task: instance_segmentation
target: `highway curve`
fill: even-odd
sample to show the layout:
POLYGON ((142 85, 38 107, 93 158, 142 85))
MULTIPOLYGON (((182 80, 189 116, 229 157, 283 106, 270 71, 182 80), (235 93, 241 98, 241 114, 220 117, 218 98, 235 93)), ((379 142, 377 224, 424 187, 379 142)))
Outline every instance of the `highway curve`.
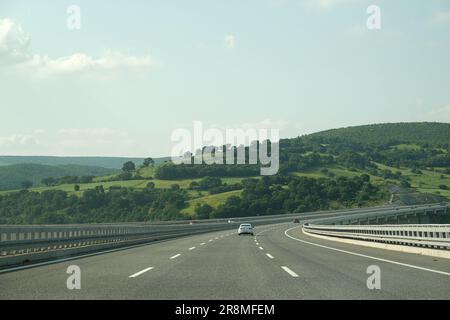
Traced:
POLYGON ((291 222, 257 227, 255 236, 238 236, 235 231, 222 231, 198 235, 85 257, 81 257, 66 261, 47 263, 36 267, 0 273, 0 299, 450 299, 450 260, 351 245, 313 238, 302 234, 300 226, 291 222), (67 290, 66 281, 69 276, 66 271, 71 264, 81 267, 81 290, 67 290), (378 265, 381 271, 381 290, 368 290, 366 283, 368 277, 367 266, 378 265))

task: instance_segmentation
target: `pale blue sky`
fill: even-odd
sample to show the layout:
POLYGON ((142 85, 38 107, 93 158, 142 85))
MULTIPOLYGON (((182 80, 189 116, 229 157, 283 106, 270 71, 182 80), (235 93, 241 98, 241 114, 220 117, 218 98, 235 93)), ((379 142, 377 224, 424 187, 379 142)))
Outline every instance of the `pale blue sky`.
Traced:
POLYGON ((171 132, 178 128, 192 129, 194 119, 202 121, 205 127, 214 126, 222 128, 253 127, 279 128, 282 137, 290 137, 330 128, 371 123, 410 121, 450 121, 450 0, 378 0, 220 0, 64 1, 0 0, 0 154, 33 155, 67 155, 160 156, 169 155, 172 145, 170 141, 171 132), (381 30, 368 30, 366 9, 371 3, 381 7, 381 30), (68 30, 66 8, 73 3, 81 8, 81 30, 68 30))

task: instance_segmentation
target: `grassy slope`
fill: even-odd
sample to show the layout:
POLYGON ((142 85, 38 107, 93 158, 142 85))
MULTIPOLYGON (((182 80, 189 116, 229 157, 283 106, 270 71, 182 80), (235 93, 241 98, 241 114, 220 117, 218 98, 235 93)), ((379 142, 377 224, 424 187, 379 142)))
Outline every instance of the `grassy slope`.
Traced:
MULTIPOLYGON (((410 178, 410 182, 412 187, 417 189, 418 192, 435 193, 439 193, 439 194, 450 198, 450 190, 445 190, 439 189, 438 185, 445 184, 449 185, 449 175, 444 175, 440 173, 429 170, 421 170, 423 174, 416 174, 411 171, 411 169, 403 167, 399 168, 395 168, 378 163, 376 163, 379 169, 387 169, 393 172, 400 171, 403 176, 410 178)), ((387 181, 383 178, 371 175, 364 170, 351 171, 341 166, 336 165, 332 166, 326 167, 329 171, 334 173, 336 177, 341 176, 350 177, 363 174, 368 174, 371 178, 372 183, 379 185, 385 185, 387 181)), ((324 168, 317 168, 317 169, 305 172, 297 172, 293 174, 297 176, 304 176, 314 178, 326 178, 327 176, 319 170, 324 168)))
POLYGON ((70 175, 73 176, 101 175, 110 174, 118 171, 113 169, 107 169, 102 167, 71 165, 62 165, 54 166, 35 164, 15 164, 17 165, 0 166, 0 189, 11 189, 20 187, 22 181, 29 180, 36 186, 40 185, 43 178, 52 177, 57 178, 70 175))
POLYGON ((410 178, 410 182, 412 187, 417 189, 420 192, 434 193, 438 193, 446 197, 450 197, 450 190, 445 190, 439 189, 438 185, 444 184, 449 185, 450 177, 449 175, 447 175, 429 170, 421 170, 423 174, 416 174, 412 172, 410 168, 395 168, 380 164, 377 164, 380 169, 388 169, 394 172, 397 171, 401 171, 403 176, 410 178), (443 178, 440 177, 443 176, 443 178))
POLYGON ((225 202, 228 197, 233 196, 238 196, 241 194, 242 190, 233 190, 235 191, 231 191, 218 194, 211 195, 207 195, 188 201, 188 207, 182 210, 183 213, 187 215, 192 216, 194 213, 195 208, 198 203, 203 204, 208 204, 213 207, 216 208, 221 204, 225 202))

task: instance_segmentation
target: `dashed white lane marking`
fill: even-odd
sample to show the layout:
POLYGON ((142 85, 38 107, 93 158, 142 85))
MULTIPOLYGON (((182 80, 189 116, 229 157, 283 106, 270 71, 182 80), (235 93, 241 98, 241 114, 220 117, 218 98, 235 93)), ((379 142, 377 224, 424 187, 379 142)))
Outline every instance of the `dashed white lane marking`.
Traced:
POLYGON ((205 242, 201 242, 203 243, 200 243, 200 245, 205 245, 205 242))
POLYGON ((170 258, 170 259, 174 259, 180 256, 182 254, 177 254, 171 257, 170 258))
POLYGON ((345 250, 327 246, 299 239, 292 236, 288 234, 289 231, 299 227, 293 227, 285 230, 285 235, 290 238, 297 241, 311 245, 323 248, 330 250, 348 254, 375 260, 393 264, 425 271, 431 272, 444 275, 450 276, 450 273, 438 270, 426 268, 414 265, 399 262, 391 260, 376 257, 362 254, 345 250))
POLYGON ((285 266, 281 266, 281 268, 293 277, 299 277, 298 274, 297 274, 287 267, 285 266))
POLYGON ((208 242, 212 242, 214 240, 210 239, 209 238, 208 242))
POLYGON ((220 238, 216 237, 215 240, 218 240, 220 238))
POLYGON ((270 258, 270 259, 274 259, 274 258, 271 254, 267 253, 266 252, 266 256, 270 258))
POLYGON ((262 250, 263 250, 263 247, 260 246, 259 249, 262 250))
POLYGON ((256 245, 259 246, 259 244, 260 243, 256 242, 256 245))
POLYGON ((153 269, 153 267, 149 267, 149 268, 144 269, 134 274, 129 276, 129 278, 133 278, 137 277, 142 274, 153 269))
POLYGON ((189 248, 189 250, 193 250, 197 247, 194 246, 194 247, 189 248))

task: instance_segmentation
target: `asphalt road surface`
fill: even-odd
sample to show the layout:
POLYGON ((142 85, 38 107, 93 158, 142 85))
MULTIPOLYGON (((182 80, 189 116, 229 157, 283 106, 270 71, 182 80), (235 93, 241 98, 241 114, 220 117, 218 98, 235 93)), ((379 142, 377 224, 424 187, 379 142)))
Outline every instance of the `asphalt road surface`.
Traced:
POLYGON ((68 261, 44 264, 37 267, 0 273, 0 299, 450 299, 450 260, 346 244, 315 238, 302 234, 299 224, 284 223, 255 227, 255 236, 238 236, 235 231, 222 231, 176 239, 92 256, 81 257, 68 261), (68 290, 66 282, 69 276, 66 269, 73 264, 81 268, 81 289, 68 290), (380 289, 368 289, 367 280, 371 275, 367 273, 367 267, 377 265, 380 271, 380 289))

